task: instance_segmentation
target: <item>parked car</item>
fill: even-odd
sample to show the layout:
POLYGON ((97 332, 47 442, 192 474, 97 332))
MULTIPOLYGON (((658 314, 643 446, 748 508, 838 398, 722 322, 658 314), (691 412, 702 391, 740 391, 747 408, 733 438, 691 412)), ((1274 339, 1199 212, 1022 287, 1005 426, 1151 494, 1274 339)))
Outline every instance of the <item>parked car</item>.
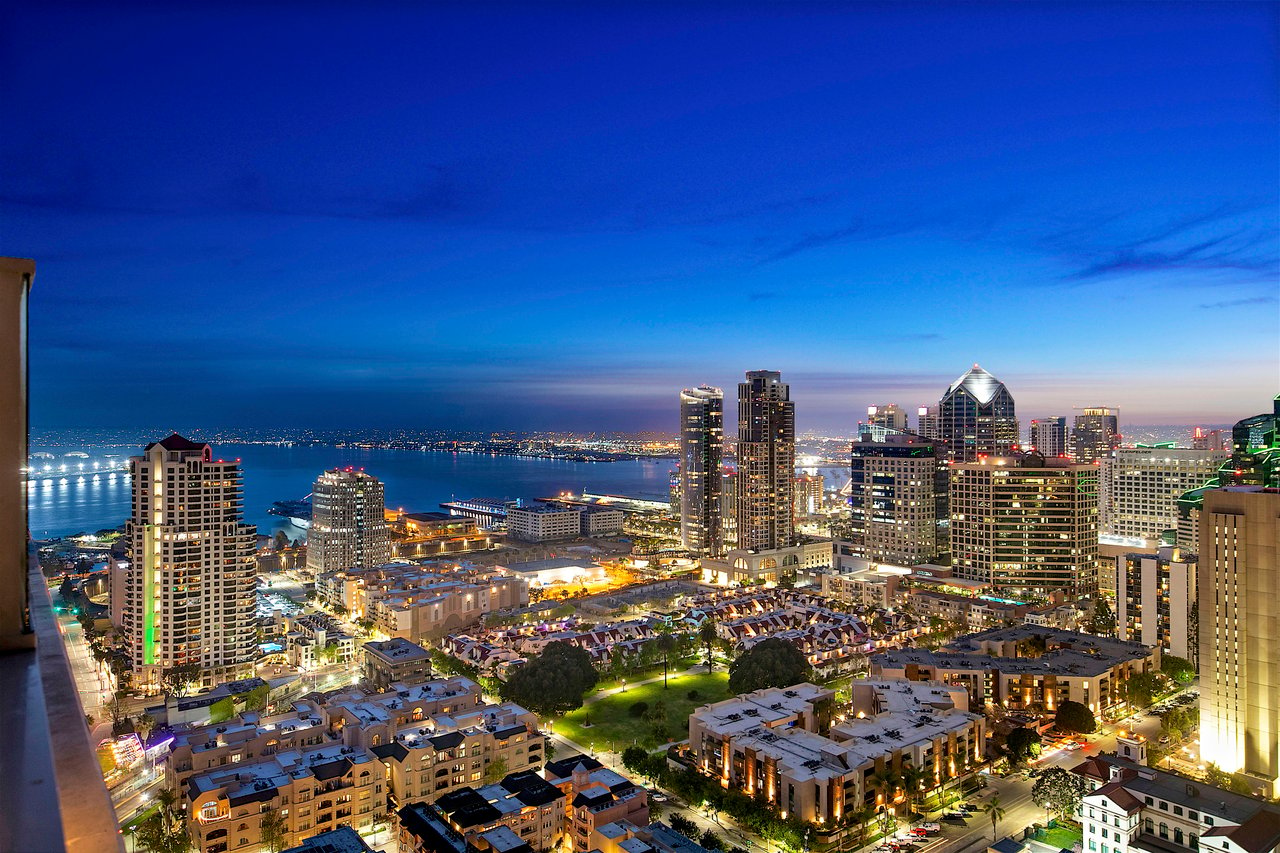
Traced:
POLYGON ((1170 738, 1168 735, 1164 735, 1159 738, 1159 743, 1164 746, 1170 742, 1170 738))
POLYGON ((954 820, 965 820, 967 816, 963 811, 949 811, 943 814, 943 819, 954 820))
POLYGON ((978 811, 978 807, 976 805, 969 803, 961 803, 957 808, 966 813, 972 813, 978 811))
POLYGON ((939 833, 941 830, 940 824, 933 822, 926 822, 920 827, 929 833, 939 833))

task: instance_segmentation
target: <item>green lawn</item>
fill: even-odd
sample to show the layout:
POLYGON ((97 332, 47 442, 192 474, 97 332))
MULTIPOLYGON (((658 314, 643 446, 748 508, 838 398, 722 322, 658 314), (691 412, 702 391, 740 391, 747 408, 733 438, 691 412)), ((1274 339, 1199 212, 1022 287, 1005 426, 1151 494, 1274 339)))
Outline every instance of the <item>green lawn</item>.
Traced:
POLYGON ((1036 835, 1036 840, 1059 849, 1070 850, 1074 844, 1082 841, 1082 833, 1063 826, 1058 826, 1053 828, 1043 830, 1036 835))
POLYGON ((555 725, 556 732, 583 746, 619 751, 634 742, 647 747, 655 747, 687 737, 689 715, 696 707, 729 697, 727 671, 721 670, 711 673, 671 674, 668 688, 664 690, 662 681, 628 687, 625 692, 617 693, 587 703, 584 707, 564 715, 555 725), (650 708, 645 716, 633 716, 629 711, 636 702, 646 702, 650 708), (691 691, 696 691, 696 698, 688 698, 691 691), (662 714, 655 719, 655 712, 660 710, 662 714))

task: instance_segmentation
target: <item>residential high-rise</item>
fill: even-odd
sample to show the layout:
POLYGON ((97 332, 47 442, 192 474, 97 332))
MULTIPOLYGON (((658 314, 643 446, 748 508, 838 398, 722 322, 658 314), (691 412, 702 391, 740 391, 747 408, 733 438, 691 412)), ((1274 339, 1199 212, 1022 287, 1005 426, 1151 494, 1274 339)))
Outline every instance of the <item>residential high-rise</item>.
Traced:
POLYGON ((723 453, 723 391, 707 385, 694 389, 685 389, 680 394, 680 520, 682 545, 693 556, 716 556, 723 553, 721 514, 722 459, 723 453))
POLYGON ((1159 646, 1164 652, 1195 661, 1198 656, 1194 612, 1197 600, 1197 561, 1194 555, 1185 554, 1175 547, 1161 547, 1156 554, 1131 553, 1116 559, 1116 622, 1120 639, 1137 641, 1148 646, 1159 646))
POLYGON ((818 515, 822 511, 825 477, 821 474, 811 474, 805 473, 795 478, 793 486, 793 513, 797 521, 813 515, 818 515))
POLYGON ((1081 414, 1075 416, 1071 437, 1071 454, 1077 462, 1092 462, 1108 457, 1119 445, 1121 437, 1118 425, 1118 409, 1103 407, 1090 407, 1084 409, 1081 414))
POLYGON ((865 435, 851 445, 851 478, 849 488, 850 524, 848 539, 857 555, 875 561, 908 566, 939 561, 948 553, 947 522, 947 470, 945 461, 938 458, 942 446, 916 435, 888 435, 882 442, 865 435))
POLYGON ((132 511, 126 526, 129 554, 122 627, 138 684, 155 685, 162 671, 177 666, 199 666, 207 684, 250 676, 256 656, 255 527, 242 521, 242 473, 238 461, 214 460, 210 446, 175 435, 147 445, 142 456, 131 457, 132 511))
POLYGON ((356 567, 368 567, 386 564, 391 560, 390 534, 385 515, 384 485, 376 477, 351 468, 327 470, 315 481, 312 495, 313 515, 308 537, 307 569, 314 575, 356 567))
POLYGON ((1205 492, 1200 522, 1200 547, 1198 576, 1200 667, 1200 725, 1201 759, 1229 772, 1242 771, 1264 783, 1268 798, 1280 792, 1280 615, 1280 490, 1258 486, 1229 486, 1205 492))
POLYGON ((958 462, 971 462, 985 456, 1009 456, 1019 445, 1019 431, 1013 398, 1003 383, 975 364, 968 372, 953 382, 939 402, 939 438, 947 443, 948 458, 958 462))
POLYGON ((1140 446, 1116 448, 1113 455, 1101 459, 1099 481, 1101 530, 1105 534, 1158 540, 1165 532, 1176 530, 1178 524, 1177 501, 1181 495, 1206 483, 1229 454, 1225 452, 1158 446, 1140 446))
POLYGON ((789 397, 789 386, 782 382, 779 371, 747 371, 746 381, 738 385, 738 439, 737 444, 738 484, 737 519, 738 547, 748 549, 772 549, 790 545, 794 540, 793 501, 792 497, 795 460, 794 404, 789 397))
POLYGON ((927 439, 936 441, 942 439, 938 404, 931 406, 922 406, 918 408, 918 425, 917 430, 918 434, 927 439))
POLYGON ((727 551, 738 546, 737 533, 737 501, 738 493, 737 486, 739 478, 735 469, 726 467, 722 470, 721 479, 720 508, 721 536, 722 547, 727 551))
POLYGON ((1030 435, 1032 450, 1047 457, 1054 457, 1066 455, 1069 449, 1068 440, 1067 421, 1066 417, 1050 417, 1031 420, 1030 435))
POLYGON ((1073 597, 1093 595, 1098 586, 1098 506, 1096 466, 1029 453, 1017 458, 997 457, 952 465, 950 484, 950 536, 953 568, 958 576, 990 584, 993 590, 1020 596, 1041 596, 1060 588, 1073 597))
POLYGON ((908 428, 908 415, 897 403, 886 404, 869 406, 867 412, 867 424, 895 432, 905 432, 908 428))

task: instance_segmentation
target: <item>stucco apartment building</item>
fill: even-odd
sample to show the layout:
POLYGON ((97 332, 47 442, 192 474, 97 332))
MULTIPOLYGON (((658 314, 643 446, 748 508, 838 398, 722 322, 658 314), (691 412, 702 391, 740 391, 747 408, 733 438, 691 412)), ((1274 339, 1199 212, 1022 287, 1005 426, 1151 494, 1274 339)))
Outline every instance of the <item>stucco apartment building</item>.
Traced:
POLYGON ((834 692, 809 683, 751 693, 698 709, 689 719, 690 752, 699 770, 724 784, 764 798, 790 817, 830 823, 865 806, 897 806, 893 802, 885 803, 869 779, 888 765, 899 770, 905 763, 929 772, 927 788, 961 775, 980 760, 985 748, 985 718, 968 712, 965 690, 941 684, 879 679, 854 685, 851 715, 834 719, 834 692))
POLYGON ((434 808, 446 824, 477 849, 482 846, 476 842, 486 834, 505 826, 519 841, 537 851, 547 851, 556 846, 564 835, 566 823, 565 794, 532 769, 507 775, 499 782, 475 788, 467 787, 450 792, 435 801, 434 808))
POLYGON ((615 771, 606 768, 593 758, 583 755, 575 755, 547 763, 542 772, 546 781, 565 795, 566 829, 575 853, 599 849, 602 838, 601 830, 607 826, 623 823, 633 826, 647 826, 649 822, 648 791, 615 771))
POLYGON ((966 687, 973 708, 991 705, 1023 710, 1035 705, 1050 713, 1067 699, 1085 704, 1097 715, 1123 701, 1123 684, 1131 674, 1159 671, 1160 650, 1134 642, 1122 641, 1044 626, 1024 625, 1007 628, 998 628, 961 637, 936 652, 924 649, 896 649, 873 655, 871 662, 873 676, 944 682, 966 687))

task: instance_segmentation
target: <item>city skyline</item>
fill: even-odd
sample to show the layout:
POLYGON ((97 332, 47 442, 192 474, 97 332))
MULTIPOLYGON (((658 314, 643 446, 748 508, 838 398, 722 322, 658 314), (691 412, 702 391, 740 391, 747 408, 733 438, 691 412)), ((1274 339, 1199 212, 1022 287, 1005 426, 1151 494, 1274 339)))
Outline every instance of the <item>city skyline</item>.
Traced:
POLYGON ((43 5, 5 11, 3 33, 12 44, 41 44, 13 64, 11 93, 25 130, 0 142, 13 172, 0 197, 8 253, 40 258, 42 273, 31 299, 32 425, 42 428, 168 422, 287 427, 304 412, 315 428, 658 429, 674 433, 673 388, 731 384, 746 369, 781 370, 792 387, 799 429, 850 432, 869 404, 931 405, 968 365, 978 362, 1008 384, 1024 421, 1101 403, 1118 406, 1129 423, 1233 423, 1275 382, 1278 166, 1273 88, 1275 8, 1258 5, 845 7, 739 11, 691 7, 674 16, 653 9, 390 9, 375 18, 324 7, 300 22, 288 9, 150 12, 43 5))

